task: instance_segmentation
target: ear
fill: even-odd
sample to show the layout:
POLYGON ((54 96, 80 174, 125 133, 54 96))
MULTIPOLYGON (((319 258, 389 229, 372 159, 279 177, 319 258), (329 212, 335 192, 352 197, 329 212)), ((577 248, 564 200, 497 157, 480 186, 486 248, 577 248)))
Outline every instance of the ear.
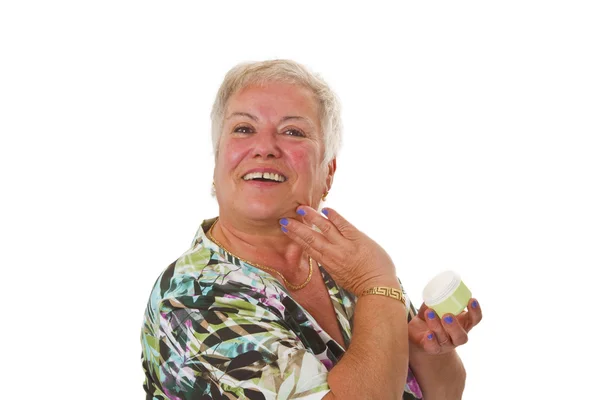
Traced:
POLYGON ((328 166, 327 167, 326 190, 330 192, 333 182, 333 180, 336 169, 336 158, 333 158, 333 160, 329 162, 328 166))

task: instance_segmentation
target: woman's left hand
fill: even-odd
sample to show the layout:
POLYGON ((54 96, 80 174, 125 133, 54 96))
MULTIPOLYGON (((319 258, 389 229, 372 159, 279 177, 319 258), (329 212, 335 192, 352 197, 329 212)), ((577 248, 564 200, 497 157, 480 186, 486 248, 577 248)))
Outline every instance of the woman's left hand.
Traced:
POLYGON ((418 314, 409 322, 408 327, 409 338, 411 347, 421 350, 429 354, 445 354, 464 344, 468 341, 468 332, 482 320, 482 312, 479 303, 473 298, 469 300, 467 310, 456 316, 450 314, 446 314, 440 319, 435 312, 424 304, 420 308, 418 314))

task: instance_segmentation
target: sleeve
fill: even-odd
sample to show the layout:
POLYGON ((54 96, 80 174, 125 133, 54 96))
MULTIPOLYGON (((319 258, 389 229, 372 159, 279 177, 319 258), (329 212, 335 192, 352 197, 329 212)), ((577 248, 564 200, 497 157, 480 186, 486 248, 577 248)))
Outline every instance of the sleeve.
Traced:
MULTIPOLYGON (((422 399, 422 393, 419 385, 417 380, 409 366, 403 397, 403 400, 417 400, 422 399)), ((404 287, 400 281, 403 292, 404 298, 405 296, 407 322, 409 322, 417 315, 417 311, 409 298, 407 293, 404 287)))
POLYGON ((417 315, 417 311, 414 306, 412 302, 409 298, 403 288, 406 303, 407 321, 409 322, 417 315))
POLYGON ((231 398, 264 399, 319 399, 329 392, 327 381, 327 369, 302 343, 273 310, 258 303, 226 297, 188 296, 163 300, 159 309, 158 332, 156 333, 160 355, 157 359, 160 365, 156 366, 155 391, 170 399, 227 399, 231 398))

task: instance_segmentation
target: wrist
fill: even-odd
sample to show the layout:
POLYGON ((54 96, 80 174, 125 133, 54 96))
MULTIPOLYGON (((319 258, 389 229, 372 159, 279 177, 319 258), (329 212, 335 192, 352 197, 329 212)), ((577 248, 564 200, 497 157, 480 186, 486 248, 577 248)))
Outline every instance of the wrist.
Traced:
POLYGON ((462 377, 465 373, 464 366, 456 350, 452 350, 446 353, 440 354, 434 354, 428 353, 413 343, 409 339, 409 344, 408 349, 410 366, 416 372, 427 371, 439 373, 442 371, 446 374, 454 376, 456 378, 462 377))
POLYGON ((361 296, 366 291, 372 288, 377 287, 386 287, 396 289, 402 291, 402 287, 397 277, 395 276, 389 276, 387 277, 379 277, 366 280, 359 285, 356 286, 354 293, 357 296, 361 296))
POLYGON ((423 398, 430 399, 460 399, 464 390, 466 378, 466 372, 461 360, 455 350, 442 354, 430 354, 423 351, 409 341, 409 365, 417 380, 423 393, 423 398))

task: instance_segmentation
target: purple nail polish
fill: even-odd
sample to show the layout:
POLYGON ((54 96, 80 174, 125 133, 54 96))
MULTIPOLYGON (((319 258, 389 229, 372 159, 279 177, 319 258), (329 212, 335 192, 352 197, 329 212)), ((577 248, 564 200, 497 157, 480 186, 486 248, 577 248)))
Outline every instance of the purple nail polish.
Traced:
POLYGON ((446 316, 445 318, 444 316, 444 320, 447 324, 451 324, 453 322, 453 318, 450 316, 446 316))
POLYGON ((288 231, 284 226, 281 226, 281 230, 285 233, 289 232, 288 231))
POLYGON ((301 216, 307 215, 306 214, 306 213, 303 209, 299 209, 295 212, 301 216))
POLYGON ((479 307, 478 306, 478 303, 475 299, 472 303, 472 307, 475 308, 479 307))
POLYGON ((430 332, 427 336, 428 341, 429 340, 432 340, 433 336, 432 332, 431 334, 430 332))
POLYGON ((430 319, 430 320, 435 318, 435 314, 434 311, 429 311, 427 314, 428 319, 430 319))
POLYGON ((281 225, 287 226, 288 225, 288 221, 287 218, 281 218, 283 219, 279 219, 281 220, 279 221, 281 225))
POLYGON ((322 213, 327 216, 328 216, 328 210, 326 209, 322 209, 322 213))

